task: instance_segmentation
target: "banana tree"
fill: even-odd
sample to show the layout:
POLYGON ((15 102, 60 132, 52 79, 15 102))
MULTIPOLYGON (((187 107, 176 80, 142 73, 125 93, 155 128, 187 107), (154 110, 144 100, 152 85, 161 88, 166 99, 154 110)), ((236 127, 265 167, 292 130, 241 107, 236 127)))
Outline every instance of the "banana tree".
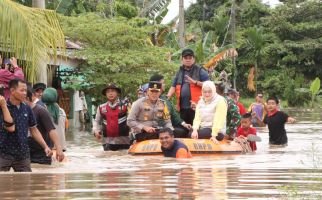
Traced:
POLYGON ((315 100, 317 95, 319 94, 320 90, 320 79, 318 77, 311 83, 310 87, 311 97, 311 105, 313 108, 314 102, 315 100))
POLYGON ((0 45, 1 51, 15 55, 18 59, 26 61, 25 74, 28 81, 34 82, 36 78, 36 73, 39 69, 39 63, 46 61, 52 56, 56 58, 58 51, 64 52, 65 42, 64 35, 58 21, 55 11, 27 7, 9 0, 0 0, 0 45))

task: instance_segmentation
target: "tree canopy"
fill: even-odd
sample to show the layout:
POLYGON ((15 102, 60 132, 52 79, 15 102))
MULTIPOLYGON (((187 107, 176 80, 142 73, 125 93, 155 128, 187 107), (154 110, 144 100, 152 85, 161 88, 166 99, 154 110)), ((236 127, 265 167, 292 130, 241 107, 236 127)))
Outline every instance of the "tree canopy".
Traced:
MULTIPOLYGON (((253 94, 247 90, 247 80, 248 74, 252 66, 259 66, 255 71, 256 83, 258 86, 257 90, 263 90, 267 95, 272 94, 288 100, 291 105, 302 103, 306 101, 302 96, 307 94, 294 93, 296 88, 308 87, 308 82, 316 77, 322 77, 321 49, 322 41, 322 1, 301 0, 284 0, 282 4, 274 8, 270 8, 259 0, 240 0, 236 1, 236 39, 235 48, 237 48, 238 56, 236 68, 226 62, 219 63, 215 70, 220 71, 224 69, 230 73, 236 73, 238 68, 237 81, 237 86, 242 92, 244 96, 253 94)), ((187 10, 188 31, 196 33, 199 38, 201 31, 194 31, 201 29, 203 8, 203 2, 207 5, 205 10, 206 14, 204 28, 206 32, 211 31, 215 33, 213 40, 216 46, 220 46, 231 43, 232 35, 232 1, 228 0, 226 1, 199 0, 187 10)))
MULTIPOLYGON (((237 87, 245 96, 254 94, 247 89, 249 72, 253 73, 258 90, 262 90, 268 94, 274 94, 286 99, 292 104, 306 101, 305 94, 293 92, 300 88, 308 87, 310 81, 317 77, 322 78, 321 48, 322 40, 322 2, 315 0, 281 0, 282 4, 272 8, 264 4, 259 0, 198 0, 186 10, 186 41, 187 47, 195 48, 199 64, 205 64, 208 58, 214 58, 219 50, 228 48, 237 49, 238 55, 235 67, 231 59, 235 56, 230 56, 216 63, 216 76, 222 69, 237 78, 237 87)), ((128 91, 134 93, 133 88, 146 81, 148 76, 157 71, 165 74, 170 81, 170 74, 174 73, 181 50, 178 45, 178 36, 174 24, 163 26, 157 24, 152 26, 150 21, 159 22, 167 11, 166 6, 170 0, 116 0, 112 1, 98 0, 83 0, 63 1, 53 0, 47 2, 47 7, 65 15, 65 17, 61 17, 64 33, 73 40, 82 42, 83 49, 76 54, 85 59, 82 69, 86 75, 88 82, 100 87, 111 81, 118 83, 128 91), (154 14, 151 21, 151 11, 154 14), (138 16, 147 18, 137 18, 138 16)), ((27 4, 31 1, 15 0, 27 4)))
POLYGON ((75 17, 61 17, 61 23, 66 35, 78 41, 82 42, 83 49, 76 53, 87 61, 80 67, 85 76, 87 82, 91 83, 95 91, 100 94, 99 90, 108 83, 113 82, 119 85, 125 90, 125 94, 128 93, 134 95, 139 85, 148 81, 149 77, 154 73, 160 72, 168 78, 173 75, 174 69, 174 64, 168 61, 168 56, 172 49, 158 47, 151 45, 148 41, 150 34, 154 29, 152 26, 148 26, 146 20, 142 19, 136 19, 128 20, 125 18, 107 19, 93 13, 91 13, 75 17))

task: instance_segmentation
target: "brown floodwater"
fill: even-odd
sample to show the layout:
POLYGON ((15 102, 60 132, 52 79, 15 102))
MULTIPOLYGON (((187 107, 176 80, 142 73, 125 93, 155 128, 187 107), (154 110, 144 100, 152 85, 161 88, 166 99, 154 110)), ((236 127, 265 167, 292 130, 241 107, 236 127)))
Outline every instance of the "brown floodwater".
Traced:
POLYGON ((286 128, 288 133, 289 143, 287 147, 268 147, 268 128, 258 128, 258 135, 262 138, 262 142, 257 143, 258 150, 255 154, 237 155, 207 156, 196 157, 188 160, 179 160, 157 156, 129 156, 126 151, 114 152, 103 152, 100 144, 89 133, 76 131, 68 133, 68 150, 66 154, 69 162, 63 163, 54 162, 52 166, 32 165, 33 173, 0 173, 0 189, 1 199, 297 199, 322 199, 322 118, 321 111, 304 110, 287 110, 289 114, 297 119, 297 124, 288 124, 286 128))

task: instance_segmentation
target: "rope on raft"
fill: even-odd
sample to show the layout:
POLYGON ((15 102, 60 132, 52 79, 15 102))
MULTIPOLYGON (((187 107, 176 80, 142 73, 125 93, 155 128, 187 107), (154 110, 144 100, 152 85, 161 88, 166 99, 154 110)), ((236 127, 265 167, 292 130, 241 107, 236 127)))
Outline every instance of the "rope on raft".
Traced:
POLYGON ((242 153, 248 153, 252 152, 252 150, 247 139, 242 137, 237 137, 233 140, 236 142, 242 147, 242 153))

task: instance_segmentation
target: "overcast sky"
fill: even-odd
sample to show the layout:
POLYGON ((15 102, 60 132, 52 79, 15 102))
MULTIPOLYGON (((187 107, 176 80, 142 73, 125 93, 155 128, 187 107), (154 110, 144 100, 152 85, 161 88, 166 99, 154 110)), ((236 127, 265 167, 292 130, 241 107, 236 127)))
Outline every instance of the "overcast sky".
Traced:
MULTIPOLYGON (((177 16, 179 12, 179 0, 172 0, 168 7, 169 11, 168 13, 163 20, 162 23, 166 23, 170 22, 173 18, 177 16)), ((263 2, 268 4, 272 6, 273 6, 279 3, 279 1, 277 0, 262 0, 263 2)), ((184 0, 184 4, 185 8, 189 7, 190 5, 191 4, 196 2, 196 0, 184 0)))

